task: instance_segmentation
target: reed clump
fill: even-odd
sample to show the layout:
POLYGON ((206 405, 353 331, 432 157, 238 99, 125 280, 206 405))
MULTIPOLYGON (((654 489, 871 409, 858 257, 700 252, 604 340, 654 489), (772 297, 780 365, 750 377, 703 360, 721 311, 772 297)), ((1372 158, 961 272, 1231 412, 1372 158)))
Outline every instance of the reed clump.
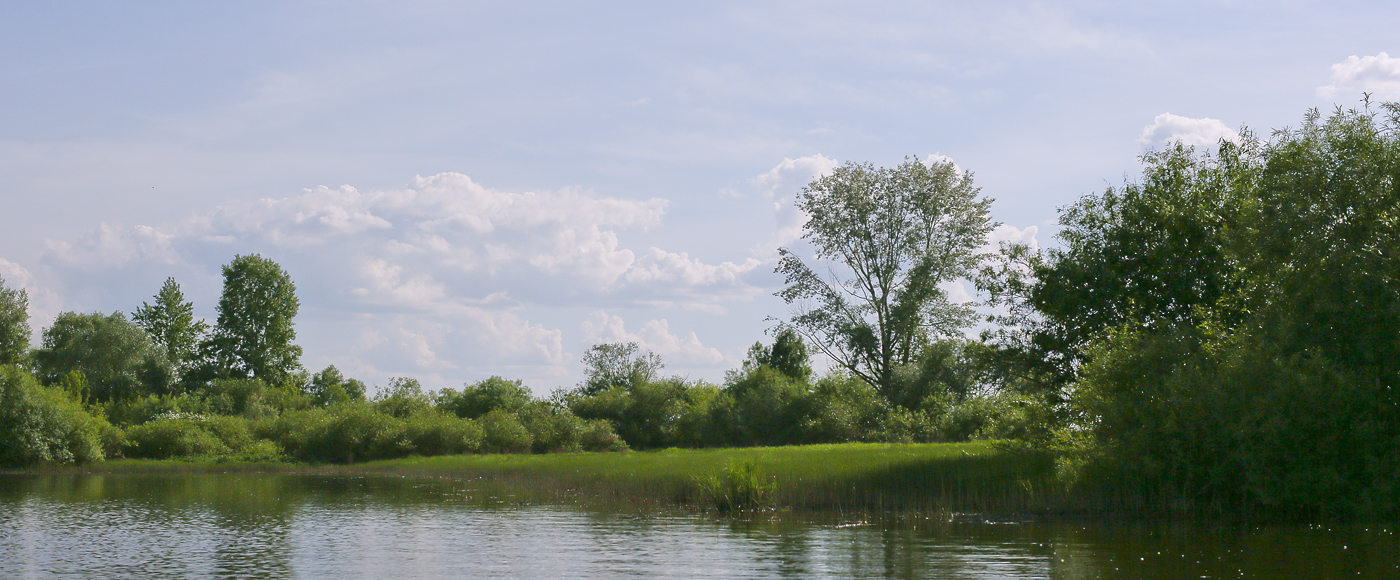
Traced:
POLYGON ((731 464, 713 474, 698 478, 697 485, 700 495, 720 513, 724 514, 738 512, 755 511, 773 507, 777 489, 777 484, 774 478, 762 472, 754 461, 750 460, 741 463, 731 464))

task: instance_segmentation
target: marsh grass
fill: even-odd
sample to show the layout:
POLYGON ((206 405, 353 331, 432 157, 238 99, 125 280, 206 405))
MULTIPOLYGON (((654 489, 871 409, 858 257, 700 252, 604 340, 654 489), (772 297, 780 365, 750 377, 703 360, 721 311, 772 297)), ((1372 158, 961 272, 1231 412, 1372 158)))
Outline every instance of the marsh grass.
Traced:
POLYGON ((719 472, 697 478, 696 484, 700 496, 717 511, 722 514, 760 510, 771 507, 775 498, 777 485, 772 477, 762 473, 753 460, 723 467, 719 472))
POLYGON ((737 490, 749 484, 763 504, 786 510, 818 510, 851 513, 897 511, 1007 513, 1043 512, 1062 504, 1062 494, 1056 492, 1054 461, 1048 453, 1020 450, 993 442, 938 444, 845 444, 709 449, 675 449, 619 453, 492 454, 402 458, 347 465, 189 461, 122 460, 49 470, 94 473, 263 472, 332 475, 373 475, 481 480, 517 486, 532 496, 565 501, 668 505, 681 504, 700 509, 724 511, 703 483, 709 477, 733 478, 737 490))

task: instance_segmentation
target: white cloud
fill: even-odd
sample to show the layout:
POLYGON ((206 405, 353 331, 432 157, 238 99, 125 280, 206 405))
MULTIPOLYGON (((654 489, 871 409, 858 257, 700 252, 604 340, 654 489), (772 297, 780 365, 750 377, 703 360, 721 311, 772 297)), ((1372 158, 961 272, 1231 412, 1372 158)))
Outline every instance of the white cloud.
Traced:
POLYGON ((753 248, 752 253, 767 260, 776 256, 777 248, 782 247, 800 238, 807 216, 794 206, 795 195, 815 178, 828 174, 840 165, 839 161, 819 154, 795 158, 786 158, 773 168, 751 180, 751 185, 764 199, 772 201, 775 220, 774 232, 769 240, 753 248))
POLYGON ((960 175, 965 171, 950 157, 939 153, 928 154, 924 161, 924 164, 931 167, 934 163, 951 163, 955 171, 960 175))
POLYGON ((51 289, 40 285, 35 277, 30 271, 19 264, 0 257, 0 277, 7 288, 25 291, 28 299, 27 311, 32 332, 31 341, 37 340, 42 328, 50 324, 62 310, 62 303, 58 295, 51 289))
POLYGON ((1238 133, 1217 119, 1185 117, 1163 112, 1155 117, 1153 123, 1143 129, 1139 142, 1150 148, 1159 148, 1179 141, 1186 145, 1201 148, 1210 148, 1216 146, 1220 140, 1234 141, 1238 139, 1238 133))
POLYGON ((725 359, 718 349, 704 346, 693 331, 681 336, 671 333, 667 319, 649 320, 636 334, 626 330, 623 318, 596 309, 579 325, 586 342, 592 344, 615 342, 636 342, 644 349, 662 356, 668 364, 697 367, 717 367, 723 364, 725 359))
POLYGON ((1332 84, 1316 88, 1318 96, 1325 99, 1333 99, 1341 92, 1370 93, 1373 98, 1380 100, 1400 99, 1400 58, 1391 57, 1385 52, 1381 52, 1376 55, 1361 57, 1353 55, 1341 62, 1332 65, 1332 84))
MULTIPOLYGON (((93 271, 121 268, 146 297, 164 277, 176 272, 182 283, 194 277, 217 281, 218 266, 237 254, 259 253, 280 263, 295 279, 303 305, 302 325, 325 347, 356 356, 359 368, 396 369, 401 373, 498 372, 499 366, 534 367, 526 374, 559 376, 571 359, 562 347, 563 333, 525 315, 538 309, 592 307, 608 304, 647 308, 668 307, 723 313, 728 302, 753 300, 762 290, 745 279, 762 265, 756 258, 708 263, 695 256, 654 247, 636 251, 623 243, 619 233, 661 227, 667 200, 602 197, 576 187, 544 192, 504 192, 487 188, 459 173, 417 178, 400 190, 362 192, 350 186, 312 188, 292 196, 229 204, 171 226, 122 228, 104 224, 73 241, 50 242, 44 258, 49 270, 81 290, 93 271), (305 309, 319 309, 321 316, 308 324, 305 309)), ((701 346, 697 338, 670 335, 664 319, 646 324, 638 333, 656 351, 688 364, 718 364, 718 351, 701 346)))
POLYGON ((982 251, 995 251, 1002 242, 1027 245, 1033 251, 1039 250, 1039 245, 1036 236, 1038 232, 1038 227, 1033 225, 1023 229, 1007 224, 1000 224, 988 234, 988 244, 982 251))

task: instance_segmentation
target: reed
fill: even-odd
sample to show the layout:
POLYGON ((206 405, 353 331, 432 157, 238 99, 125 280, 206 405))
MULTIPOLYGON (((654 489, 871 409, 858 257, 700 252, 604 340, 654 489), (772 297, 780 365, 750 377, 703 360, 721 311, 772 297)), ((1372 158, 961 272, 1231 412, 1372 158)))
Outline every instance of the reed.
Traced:
POLYGON ((862 443, 748 448, 680 449, 617 453, 492 454, 402 458, 353 464, 284 464, 164 460, 120 460, 41 470, 80 473, 172 473, 257 472, 330 475, 370 475, 454 478, 492 481, 519 487, 535 496, 567 501, 673 504, 723 511, 761 505, 791 510, 819 510, 852 513, 887 511, 1010 513, 1049 511, 1065 503, 1056 481, 1052 456, 984 441, 940 444, 882 444, 862 443), (723 507, 708 484, 727 486, 733 499, 748 495, 723 507))

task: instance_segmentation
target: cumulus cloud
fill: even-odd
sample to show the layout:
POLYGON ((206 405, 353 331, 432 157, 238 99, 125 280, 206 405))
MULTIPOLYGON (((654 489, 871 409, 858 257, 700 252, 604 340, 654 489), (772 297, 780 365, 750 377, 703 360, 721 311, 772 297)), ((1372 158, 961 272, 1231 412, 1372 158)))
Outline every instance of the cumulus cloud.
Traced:
POLYGON ((1238 139, 1238 133, 1217 119, 1207 118, 1191 118, 1163 112, 1155 117, 1153 123, 1143 129, 1139 142, 1149 148, 1161 148, 1171 143, 1178 142, 1199 148, 1208 148, 1216 146, 1220 140, 1234 141, 1238 139))
POLYGON ((37 338, 42 328, 50 323, 56 318, 62 307, 61 301, 56 293, 51 289, 40 285, 33 274, 21 265, 0 257, 0 275, 6 288, 26 291, 28 302, 28 312, 33 335, 31 339, 37 338))
POLYGON ((1007 224, 1000 224, 988 234, 988 244, 982 251, 995 251, 1001 243, 1020 244, 1026 245, 1033 251, 1039 250, 1039 245, 1036 237, 1039 227, 1031 225, 1023 229, 1007 224))
POLYGON ((928 154, 924 161, 924 164, 930 167, 936 163, 951 163, 955 171, 959 174, 963 173, 964 170, 950 157, 939 153, 928 154))
POLYGON ((1316 89, 1319 97, 1326 99, 1335 99, 1339 92, 1370 93, 1375 99, 1388 100, 1400 99, 1400 58, 1391 57, 1385 52, 1381 52, 1376 55, 1361 57, 1353 55, 1339 63, 1332 65, 1332 83, 1316 89))
POLYGON ((724 363, 724 358, 718 349, 704 346, 693 330, 682 337, 671 333, 667 319, 654 319, 645 323, 639 331, 634 333, 628 331, 622 318, 602 310, 595 310, 579 325, 586 343, 593 344, 615 342, 637 342, 642 348, 663 356, 664 361, 682 366, 703 367, 718 367, 724 363))
POLYGON ((752 249, 752 254, 769 260, 776 255, 777 248, 784 246, 800 238, 807 216, 794 206, 795 194, 815 178, 828 174, 840 165, 840 161, 819 154, 794 159, 786 158, 772 169, 752 179, 750 183, 762 198, 771 202, 775 218, 775 227, 770 239, 752 249))
MULTIPOLYGON (((152 287, 135 295, 149 295, 166 275, 217 281, 218 267, 236 254, 259 253, 278 262, 292 274, 303 302, 303 328, 328 347, 351 353, 367 368, 446 374, 512 366, 563 369, 569 362, 561 331, 525 315, 538 309, 613 306, 688 308, 721 313, 730 301, 750 300, 762 291, 745 278, 760 266, 760 260, 711 263, 689 254, 656 247, 633 248, 622 242, 621 233, 661 227, 667 203, 664 199, 628 199, 600 196, 578 188, 539 192, 505 192, 486 187, 460 173, 416 178, 404 189, 362 192, 350 186, 310 188, 295 195, 226 205, 170 226, 122 228, 104 224, 72 241, 50 242, 44 259, 49 268, 77 281, 95 271, 116 268, 152 287), (306 324, 308 308, 319 313, 313 329, 306 324)), ((700 345, 697 338, 670 335, 664 319, 650 322, 638 332, 655 351, 697 364, 712 364, 719 352, 700 345)))

